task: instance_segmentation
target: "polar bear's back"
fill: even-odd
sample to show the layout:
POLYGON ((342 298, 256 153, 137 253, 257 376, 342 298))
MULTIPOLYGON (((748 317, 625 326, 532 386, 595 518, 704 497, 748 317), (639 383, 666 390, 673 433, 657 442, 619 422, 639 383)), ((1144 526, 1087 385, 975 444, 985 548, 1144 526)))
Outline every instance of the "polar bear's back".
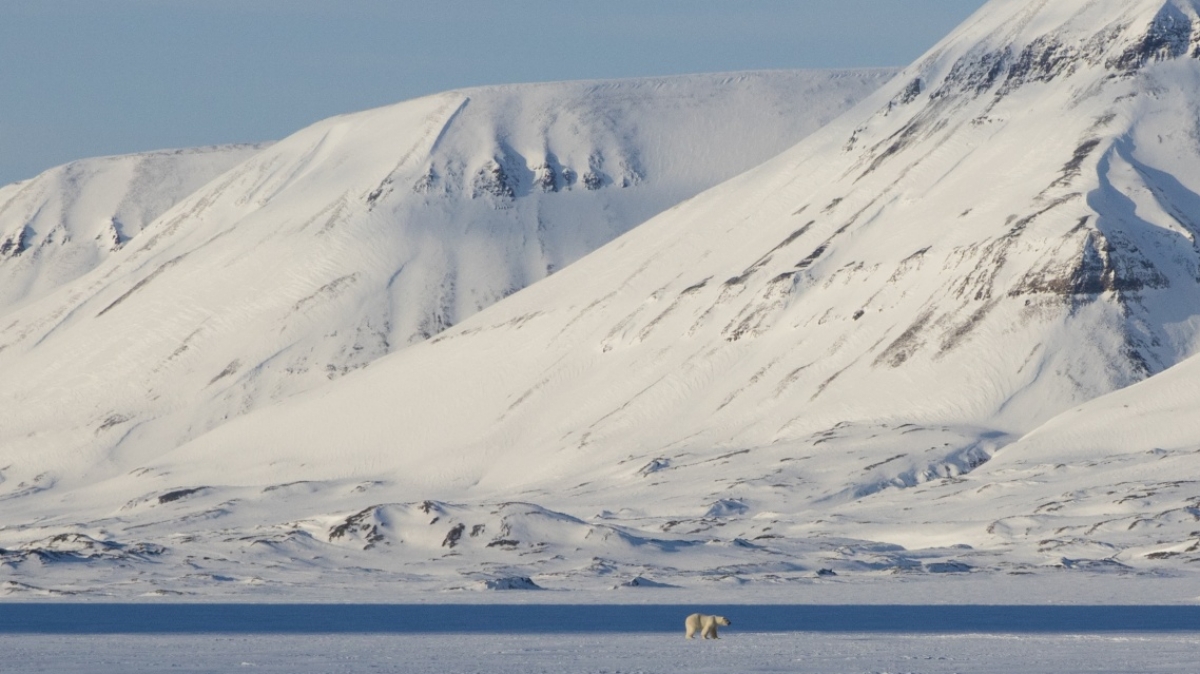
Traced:
POLYGON ((717 638, 717 625, 726 626, 732 624, 729 620, 722 616, 718 616, 695 613, 688 616, 685 620, 685 630, 687 638, 691 639, 695 634, 699 633, 704 639, 717 638))

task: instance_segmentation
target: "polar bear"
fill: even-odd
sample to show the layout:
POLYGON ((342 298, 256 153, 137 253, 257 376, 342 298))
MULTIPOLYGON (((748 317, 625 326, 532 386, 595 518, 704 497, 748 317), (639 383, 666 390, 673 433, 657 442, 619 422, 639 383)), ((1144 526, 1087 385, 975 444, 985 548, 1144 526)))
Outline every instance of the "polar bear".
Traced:
POLYGON ((730 626, 731 622, 726 617, 720 616, 707 615, 696 613, 688 616, 685 621, 686 639, 692 639, 696 633, 700 633, 703 639, 718 639, 717 626, 730 626))

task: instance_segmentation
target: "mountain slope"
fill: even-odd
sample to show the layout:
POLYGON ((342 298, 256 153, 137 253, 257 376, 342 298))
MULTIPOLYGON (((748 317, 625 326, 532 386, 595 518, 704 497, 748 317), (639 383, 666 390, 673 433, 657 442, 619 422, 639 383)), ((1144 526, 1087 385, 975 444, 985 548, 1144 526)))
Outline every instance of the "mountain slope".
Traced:
POLYGON ((0 331, 0 403, 13 414, 0 430, 10 485, 38 477, 58 481, 139 462, 261 405, 329 381, 432 334, 563 266, 660 211, 779 152, 885 82, 894 70, 718 74, 622 81, 501 86, 451 92, 320 122, 262 151, 170 209, 91 273, 6 316, 0 331))
MULTIPOLYGON (((1151 50, 1144 63, 1129 55, 1154 42, 1163 17, 1195 10, 1187 3, 1057 3, 997 2, 890 87, 787 154, 672 211, 421 349, 392 358, 364 376, 322 392, 319 402, 385 436, 389 427, 437 444, 462 447, 475 432, 516 447, 592 430, 590 444, 603 434, 666 447, 698 430, 705 443, 764 445, 855 418, 977 424, 1002 432, 1023 432, 1068 407, 1160 371, 1193 351, 1198 261, 1189 212, 1196 147, 1177 120, 1191 112, 1196 62, 1185 55, 1151 50), (440 420, 388 419, 374 410, 353 411, 367 389, 382 406, 443 395, 478 402, 445 407, 440 420), (455 434, 461 410, 481 420, 474 429, 455 434), (1073 57, 1031 73, 1025 62, 1050 63, 1060 49, 1073 57)), ((331 436, 346 427, 330 423, 331 436)))
POLYGON ((243 145, 164 151, 81 160, 53 168, 32 179, 0 188, 0 314, 19 303, 31 301, 86 273, 129 242, 151 221, 212 179, 259 151, 262 146, 243 145))
MULTIPOLYGON (((1056 546, 1039 528, 993 522, 1021 502, 1003 484, 1006 454, 1032 461, 1050 448, 1022 436, 1087 401, 1158 375, 1196 352, 1200 282, 1196 205, 1200 203, 1200 148, 1194 128, 1200 72, 1200 17, 1195 0, 994 0, 900 77, 783 155, 673 208, 568 267, 438 335, 318 389, 230 421, 168 452, 165 437, 132 432, 125 451, 103 455, 112 466, 23 498, 13 509, 43 518, 37 526, 6 532, 29 556, 53 547, 33 535, 70 530, 125 546, 160 544, 164 560, 207 553, 211 574, 242 568, 295 587, 317 568, 352 583, 369 576, 455 587, 523 578, 563 586, 584 586, 635 573, 670 582, 801 580, 828 568, 842 575, 1113 567, 1114 549, 1146 547, 1156 531, 1108 540, 1104 528, 1079 520, 1068 547, 1056 546)), ((1114 472, 1088 471, 1066 480, 1040 469, 1012 479, 1114 492, 1114 472)), ((1187 572, 1170 557, 1136 557, 1120 564, 1153 574, 1187 572)), ((1152 498, 1124 502, 1130 513, 1154 515, 1152 498)), ((178 574, 160 583, 201 587, 178 574)))

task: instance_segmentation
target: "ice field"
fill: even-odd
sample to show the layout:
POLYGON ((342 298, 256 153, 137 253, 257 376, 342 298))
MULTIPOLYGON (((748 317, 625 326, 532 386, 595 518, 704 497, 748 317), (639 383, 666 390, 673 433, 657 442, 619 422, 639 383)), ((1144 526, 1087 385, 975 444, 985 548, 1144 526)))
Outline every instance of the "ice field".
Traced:
POLYGON ((1005 673, 1114 672, 1193 672, 1200 641, 1200 608, 1188 606, 718 606, 733 622, 716 641, 684 640, 681 619, 691 607, 658 605, 418 605, 10 604, 0 617, 0 671, 107 674, 137 672, 275 672, 302 673, 403 672, 407 674, 617 672, 1005 673))
POLYGON ((1200 635, 1130 634, 1108 635, 1023 635, 1001 634, 945 635, 779 633, 732 633, 716 642, 687 642, 680 634, 617 634, 601 635, 286 635, 223 635, 82 637, 74 636, 0 637, 4 671, 106 674, 142 672, 256 672, 317 673, 402 672, 407 674, 510 673, 519 674, 674 672, 709 673, 756 672, 847 673, 1057 673, 1066 672, 1143 673, 1194 671, 1200 635))

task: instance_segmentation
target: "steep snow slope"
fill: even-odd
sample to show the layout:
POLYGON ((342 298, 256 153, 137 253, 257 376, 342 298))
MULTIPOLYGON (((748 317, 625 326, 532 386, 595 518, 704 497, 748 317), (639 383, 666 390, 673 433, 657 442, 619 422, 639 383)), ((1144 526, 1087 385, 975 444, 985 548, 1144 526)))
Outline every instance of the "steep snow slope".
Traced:
MULTIPOLYGON (((840 574, 1113 567, 1114 550, 1159 544, 1154 527, 1106 541, 1107 512, 1082 510, 1066 547, 1017 520, 997 523, 996 514, 1020 513, 1018 488, 1037 481, 1100 493, 1122 489, 1114 472, 1079 470, 1062 482, 1052 468, 1005 474, 1005 455, 1041 460, 1037 436, 1011 442, 1078 405, 1166 370, 1195 352, 1200 294, 1198 113, 1200 21, 1195 0, 994 0, 891 84, 784 155, 676 207, 556 274, 427 341, 320 388, 224 424, 173 450, 163 424, 132 428, 116 452, 97 451, 103 469, 72 474, 45 434, 29 436, 20 466, 48 466, 41 482, 28 475, 9 508, 28 524, 1 532, 18 566, 55 553, 182 561, 209 574, 299 584, 321 572, 348 583, 404 578, 446 586, 599 583, 636 574, 685 585, 696 579, 786 581, 830 569, 840 574)), ((154 581, 124 576, 130 587, 205 588, 195 572, 164 562, 154 581)), ((1153 573, 1185 571, 1170 558, 1138 556, 1125 565, 1153 573)), ((1130 494, 1128 513, 1154 515, 1155 502, 1130 494)), ((51 569, 42 578, 63 584, 69 576, 51 569)), ((1130 461, 1158 461, 1154 454, 1130 454, 1130 461)))
POLYGON ((19 303, 31 301, 88 272, 114 252, 121 249, 151 221, 209 181, 257 152, 263 146, 243 145, 152 152, 81 160, 48 170, 32 179, 0 188, 0 314, 19 303))
POLYGON ((45 483, 95 471, 123 470, 250 409, 334 378, 432 334, 563 266, 665 208, 776 154, 885 82, 894 70, 775 72, 705 75, 622 81, 502 86, 451 92, 321 122, 255 155, 169 210, 92 273, 5 317, 0 329, 0 405, 13 414, 0 426, 1 466, 10 486, 38 478, 45 483))

